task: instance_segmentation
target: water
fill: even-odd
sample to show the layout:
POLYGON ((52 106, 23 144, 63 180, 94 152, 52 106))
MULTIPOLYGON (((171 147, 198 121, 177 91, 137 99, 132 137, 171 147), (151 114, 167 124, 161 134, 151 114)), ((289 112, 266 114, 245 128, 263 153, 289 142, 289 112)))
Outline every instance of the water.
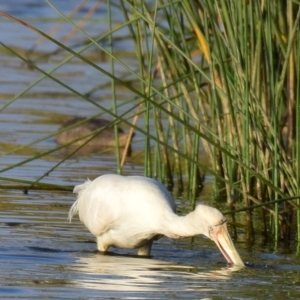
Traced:
MULTIPOLYGON (((134 251, 113 249, 111 255, 101 255, 97 252, 94 239, 76 218, 71 224, 67 223, 68 210, 75 199, 71 192, 60 192, 32 190, 27 194, 18 189, 1 189, 0 194, 0 295, 1 299, 39 299, 43 298, 58 299, 163 299, 300 299, 300 265, 299 250, 295 244, 282 248, 257 240, 252 246, 246 243, 241 228, 236 247, 242 258, 246 263, 246 268, 239 269, 227 267, 223 258, 214 244, 206 238, 198 237, 194 239, 172 240, 165 238, 154 243, 151 259, 137 258, 134 251)), ((0 125, 0 159, 1 177, 33 180, 45 175, 43 182, 73 186, 84 181, 88 176, 92 179, 101 174, 114 172, 116 168, 114 153, 106 153, 76 157, 67 160, 54 171, 49 173, 50 168, 61 160, 64 154, 60 152, 49 153, 32 162, 27 160, 33 155, 44 153, 56 147, 53 134, 60 126, 64 119, 75 115, 88 116, 95 114, 95 107, 83 101, 49 79, 43 81, 17 100, 11 103, 1 112, 0 125), (21 163, 18 167, 9 169, 15 163, 21 163)), ((1 70, 0 81, 0 107, 8 104, 14 95, 40 76, 38 72, 29 69, 18 59, 8 53, 1 47, 4 53, 0 57, 1 70)), ((50 20, 41 22, 37 17, 37 10, 40 18, 57 17, 52 9, 43 1, 31 0, 23 0, 21 4, 17 1, 0 1, 0 9, 12 14, 44 29, 51 27, 55 22, 50 20)), ((99 84, 99 77, 95 77, 94 71, 75 61, 57 72, 57 76, 83 93, 88 92, 99 84)), ((13 45, 19 49, 30 49, 37 37, 34 33, 1 17, 0 26, 11 30, 1 30, 1 41, 13 45)), ((125 174, 143 174, 143 166, 138 163, 138 158, 143 148, 138 132, 133 147, 133 154, 125 166, 125 174)), ((110 88, 104 88, 92 95, 103 105, 110 108, 110 88)), ((53 1, 63 10, 67 11, 71 7, 64 1, 53 1)), ((201 199, 209 195, 210 185, 208 181, 201 199)), ((41 65, 48 69, 56 63, 41 61, 41 65)), ((49 44, 42 44, 38 48, 41 53, 48 48, 49 44)), ((97 14, 101 17, 105 12, 105 5, 97 14)), ((104 84, 110 81, 103 76, 100 82, 104 84)), ((176 199, 178 206, 183 207, 182 199, 176 199)), ((126 98, 126 93, 120 89, 120 94, 126 98)), ((8 181, 2 180, 0 185, 5 185, 8 181)), ((91 26, 90 32, 95 32, 95 27, 91 26)), ((64 26, 60 33, 67 30, 64 26)))
POLYGON ((70 298, 149 299, 160 299, 165 297, 177 299, 282 299, 288 297, 295 299, 300 295, 299 284, 300 258, 290 254, 273 254, 257 247, 249 251, 243 243, 236 243, 243 260, 251 262, 246 268, 241 269, 227 268, 223 258, 211 241, 198 236, 192 244, 188 239, 175 241, 164 238, 153 245, 152 259, 136 258, 133 251, 113 249, 115 255, 101 255, 95 251, 96 245, 93 238, 77 220, 69 225, 66 220, 68 210, 74 198, 69 192, 60 193, 32 191, 27 195, 17 191, 3 191, 1 195, 0 252, 1 281, 0 296, 4 298, 23 298, 27 299, 42 298, 70 298))
POLYGON ((288 296, 294 299, 300 296, 299 283, 299 275, 300 267, 299 258, 290 254, 273 254, 255 248, 250 252, 243 243, 238 243, 237 247, 244 260, 252 263, 243 269, 227 268, 223 258, 211 241, 198 236, 192 244, 188 239, 175 241, 164 238, 153 245, 152 259, 136 258, 133 251, 113 249, 115 255, 101 255, 97 253, 94 239, 77 220, 69 225, 66 220, 68 210, 75 197, 69 192, 60 193, 32 191, 27 195, 17 191, 3 191, 1 196, 0 251, 0 283, 0 296, 4 298, 66 298, 153 299, 160 299, 165 297, 177 299, 281 299, 288 296))

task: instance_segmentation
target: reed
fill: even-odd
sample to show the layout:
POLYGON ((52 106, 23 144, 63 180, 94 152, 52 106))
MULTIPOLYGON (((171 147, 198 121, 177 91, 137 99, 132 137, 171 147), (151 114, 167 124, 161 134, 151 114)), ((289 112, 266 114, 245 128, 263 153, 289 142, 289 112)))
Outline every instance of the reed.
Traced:
MULTIPOLYGON (((133 1, 122 1, 126 6, 125 14, 139 17, 130 25, 145 29, 142 42, 140 34, 133 34, 133 39, 142 49, 146 37, 154 44, 155 58, 159 63, 160 76, 164 84, 164 94, 169 99, 163 98, 157 105, 168 107, 169 128, 167 132, 176 141, 183 141, 186 156, 192 158, 192 163, 186 163, 185 173, 189 183, 190 198, 195 199, 199 163, 195 163, 198 155, 198 139, 201 138, 218 183, 218 190, 224 190, 229 206, 235 206, 236 199, 243 199, 244 205, 248 209, 246 215, 248 226, 249 239, 253 239, 251 206, 272 199, 276 200, 288 196, 298 195, 298 183, 299 169, 298 151, 299 137, 295 135, 298 116, 296 109, 296 100, 299 96, 299 26, 300 9, 298 4, 291 1, 280 1, 275 4, 268 1, 242 1, 236 2, 222 1, 191 1, 171 2, 159 1, 155 9, 145 3, 133 1), (174 126, 174 122, 184 127, 183 132, 174 126), (187 128, 188 123, 194 130, 187 128)), ((281 204, 275 203, 273 207, 268 209, 268 218, 272 218, 274 238, 289 239, 292 220, 296 217, 299 229, 299 203, 292 200, 281 204)), ((167 155, 171 157, 175 153, 171 148, 167 155)), ((154 59, 142 63, 150 65, 154 59)), ((144 79, 150 81, 150 77, 144 79)))
MULTIPOLYGON (((107 1, 109 30, 100 37, 93 38, 50 3, 63 19, 84 35, 88 42, 77 52, 26 23, 33 30, 69 53, 69 57, 56 68, 76 57, 111 79, 112 109, 105 109, 95 103, 96 107, 103 109, 117 120, 124 122, 144 135, 145 150, 144 155, 145 176, 155 176, 180 192, 185 189, 193 207, 202 186, 204 173, 211 173, 215 178, 215 192, 220 201, 225 198, 231 212, 242 207, 248 229, 248 239, 254 239, 253 209, 262 209, 262 227, 264 232, 272 232, 274 240, 290 240, 296 231, 300 241, 299 183, 300 177, 300 124, 300 32, 299 28, 300 10, 299 2, 290 0, 284 1, 259 0, 245 1, 210 0, 154 1, 122 0, 114 9, 119 9, 125 19, 115 24, 112 14, 112 3, 107 1), (128 32, 128 39, 136 52, 137 69, 133 68, 120 57, 114 47, 114 42, 120 30, 128 32), (105 70, 82 55, 92 46, 107 55, 110 61, 110 71, 105 70), (132 109, 125 114, 119 114, 117 90, 120 84, 131 93, 132 109), (131 84, 121 78, 115 69, 121 66, 136 84, 131 84), (199 162, 199 145, 204 148, 210 165, 199 162), (143 127, 138 126, 130 119, 134 117, 143 119, 143 127), (99 41, 109 39, 109 47, 100 46, 99 41), (154 133, 150 129, 151 125, 155 127, 154 133)), ((85 101, 93 102, 89 97, 65 86, 85 101)), ((116 149, 119 174, 123 167, 120 154, 116 149)), ((42 75, 62 83, 48 72, 41 71, 42 75)))

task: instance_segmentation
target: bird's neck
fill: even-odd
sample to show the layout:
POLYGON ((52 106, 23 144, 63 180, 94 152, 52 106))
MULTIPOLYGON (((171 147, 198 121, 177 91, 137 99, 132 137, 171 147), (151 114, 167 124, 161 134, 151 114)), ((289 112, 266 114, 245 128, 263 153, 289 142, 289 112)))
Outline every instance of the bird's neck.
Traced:
POLYGON ((173 238, 181 238, 194 236, 202 233, 202 231, 195 217, 196 217, 194 211, 184 216, 179 216, 175 214, 173 215, 171 219, 168 219, 165 225, 164 231, 163 234, 168 237, 173 238))

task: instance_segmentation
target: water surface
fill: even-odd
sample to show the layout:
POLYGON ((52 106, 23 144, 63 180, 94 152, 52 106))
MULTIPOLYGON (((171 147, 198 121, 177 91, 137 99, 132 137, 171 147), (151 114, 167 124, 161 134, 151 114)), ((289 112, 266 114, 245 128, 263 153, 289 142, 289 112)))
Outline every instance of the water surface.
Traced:
POLYGON ((228 267, 214 244, 206 238, 198 237, 192 242, 188 239, 175 241, 165 238, 154 244, 151 258, 136 258, 133 251, 113 249, 111 255, 102 255, 97 252, 94 239, 77 219, 69 225, 66 219, 69 208, 75 196, 68 192, 59 193, 55 192, 31 191, 27 195, 17 191, 1 191, 0 234, 1 243, 0 250, 0 280, 1 284, 0 296, 10 298, 67 298, 152 299, 161 299, 165 297, 177 299, 282 299, 287 296, 294 299, 300 296, 299 283, 300 262, 297 256, 290 254, 275 254, 255 246, 250 252, 244 243, 235 243, 244 261, 250 262, 246 268, 238 269, 228 267))

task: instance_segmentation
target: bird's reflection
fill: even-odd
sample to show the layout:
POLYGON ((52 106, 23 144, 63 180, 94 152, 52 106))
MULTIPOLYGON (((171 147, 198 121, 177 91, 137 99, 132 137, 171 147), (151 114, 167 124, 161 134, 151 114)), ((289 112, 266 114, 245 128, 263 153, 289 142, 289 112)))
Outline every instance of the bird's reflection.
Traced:
POLYGON ((162 292, 172 290, 176 291, 191 290, 197 290, 205 286, 205 289, 214 290, 215 288, 213 282, 218 281, 224 281, 228 279, 232 273, 241 269, 241 267, 233 266, 235 267, 216 269, 206 269, 206 265, 204 271, 192 266, 175 264, 171 262, 167 262, 154 259, 144 258, 135 258, 131 256, 120 256, 93 254, 78 258, 76 262, 70 266, 73 272, 77 273, 79 279, 74 282, 77 287, 117 292, 126 291, 145 292, 158 291, 162 292), (211 287, 209 287, 209 282, 212 282, 211 287))

